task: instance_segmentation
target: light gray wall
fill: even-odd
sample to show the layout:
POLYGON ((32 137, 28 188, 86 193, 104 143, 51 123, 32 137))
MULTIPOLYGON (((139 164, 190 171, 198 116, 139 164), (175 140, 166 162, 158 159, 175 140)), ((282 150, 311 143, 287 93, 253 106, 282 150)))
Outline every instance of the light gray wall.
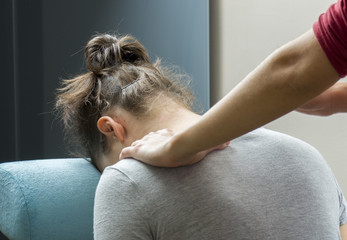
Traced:
MULTIPOLYGON (((331 0, 264 0, 260 1, 256 0, 216 0, 211 2, 211 74, 212 104, 223 96, 231 89, 273 51, 283 44, 293 39, 311 28, 314 21, 335 1, 331 0)), ((310 116, 293 112, 265 127, 283 132, 299 138, 316 147, 324 156, 333 170, 345 194, 347 194, 347 113, 325 118, 310 116)))

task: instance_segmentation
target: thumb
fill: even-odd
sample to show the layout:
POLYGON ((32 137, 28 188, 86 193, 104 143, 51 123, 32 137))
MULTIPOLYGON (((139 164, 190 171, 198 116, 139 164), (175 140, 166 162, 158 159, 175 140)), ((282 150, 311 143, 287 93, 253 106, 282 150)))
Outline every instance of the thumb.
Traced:
POLYGON ((135 148, 130 146, 128 147, 123 148, 119 156, 119 160, 126 159, 124 158, 134 157, 135 149, 135 148))
POLYGON ((213 150, 222 150, 230 145, 230 141, 227 142, 223 144, 221 144, 213 148, 213 150))

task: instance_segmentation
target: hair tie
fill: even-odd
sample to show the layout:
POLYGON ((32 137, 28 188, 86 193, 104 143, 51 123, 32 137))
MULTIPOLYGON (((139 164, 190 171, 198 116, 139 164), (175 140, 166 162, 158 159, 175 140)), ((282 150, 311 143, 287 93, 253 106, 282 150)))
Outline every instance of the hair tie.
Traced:
POLYGON ((123 90, 137 82, 141 80, 141 78, 138 79, 128 84, 121 88, 121 90, 123 90))

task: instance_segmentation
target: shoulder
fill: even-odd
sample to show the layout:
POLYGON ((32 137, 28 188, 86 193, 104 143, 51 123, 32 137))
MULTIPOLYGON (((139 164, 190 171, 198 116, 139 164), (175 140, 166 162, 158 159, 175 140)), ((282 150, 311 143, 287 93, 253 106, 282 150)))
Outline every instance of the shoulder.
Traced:
POLYGON ((106 167, 102 174, 100 181, 98 186, 103 185, 111 185, 115 183, 117 183, 118 186, 120 181, 124 184, 126 182, 130 184, 130 183, 134 182, 133 175, 134 177, 134 172, 142 173, 143 171, 140 169, 144 168, 144 164, 140 162, 133 159, 125 159, 120 161, 113 165, 106 167))
POLYGON ((115 177, 119 178, 128 179, 128 181, 132 181, 136 182, 138 178, 146 177, 151 171, 155 171, 156 168, 144 163, 137 160, 131 158, 127 158, 127 159, 120 160, 120 161, 113 165, 106 168, 103 173, 102 176, 109 178, 115 178, 115 177))
POLYGON ((133 175, 128 175, 127 172, 122 170, 122 168, 127 169, 132 165, 132 162, 136 163, 135 160, 127 160, 122 163, 114 165, 106 168, 103 173, 99 182, 96 192, 94 206, 94 235, 95 239, 150 239, 151 233, 147 223, 151 221, 147 217, 146 208, 147 203, 145 197, 139 191, 137 184, 132 178, 133 175))
POLYGON ((254 151, 269 152, 272 154, 281 154, 288 155, 292 156, 293 154, 302 153, 299 155, 305 154, 315 157, 322 158, 322 157, 318 150, 311 145, 299 139, 286 134, 271 130, 263 128, 258 129, 238 138, 231 142, 230 146, 242 149, 243 148, 250 152, 254 151))
POLYGON ((271 169, 271 172, 277 171, 282 174, 286 173, 294 175, 298 177, 306 178, 308 176, 324 176, 329 179, 333 176, 332 171, 323 157, 318 150, 309 144, 297 138, 281 133, 263 128, 256 130, 231 142, 228 157, 231 160, 236 164, 239 164, 241 169, 250 172, 250 169, 257 173, 262 169, 266 168, 271 169))
POLYGON ((143 174, 144 171, 135 168, 138 162, 141 166, 141 163, 135 160, 129 159, 120 162, 114 165, 107 167, 102 174, 97 187, 95 197, 95 209, 98 213, 103 212, 107 212, 109 207, 114 206, 112 207, 129 206, 134 206, 142 203, 141 195, 138 184, 141 180, 135 179, 136 173, 143 174))
POLYGON ((100 193, 105 194, 109 191, 109 194, 116 194, 115 191, 124 193, 126 192, 134 194, 138 191, 139 188, 142 183, 150 181, 151 176, 155 175, 157 171, 160 171, 160 168, 156 168, 131 158, 127 158, 120 161, 113 165, 106 167, 101 176, 97 189, 97 194, 100 193))

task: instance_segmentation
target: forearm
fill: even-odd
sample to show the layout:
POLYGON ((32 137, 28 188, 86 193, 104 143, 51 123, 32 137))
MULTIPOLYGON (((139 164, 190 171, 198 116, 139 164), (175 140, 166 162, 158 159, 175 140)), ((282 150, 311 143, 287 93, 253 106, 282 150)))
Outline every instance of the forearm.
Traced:
POLYGON ((214 146, 235 138, 261 126, 293 110, 310 99, 318 95, 333 84, 340 78, 331 65, 321 49, 311 30, 297 39, 289 43, 273 53, 227 95, 204 115, 201 121, 190 128, 178 134, 174 139, 172 145, 172 149, 180 149, 181 152, 176 154, 188 155, 214 146))

